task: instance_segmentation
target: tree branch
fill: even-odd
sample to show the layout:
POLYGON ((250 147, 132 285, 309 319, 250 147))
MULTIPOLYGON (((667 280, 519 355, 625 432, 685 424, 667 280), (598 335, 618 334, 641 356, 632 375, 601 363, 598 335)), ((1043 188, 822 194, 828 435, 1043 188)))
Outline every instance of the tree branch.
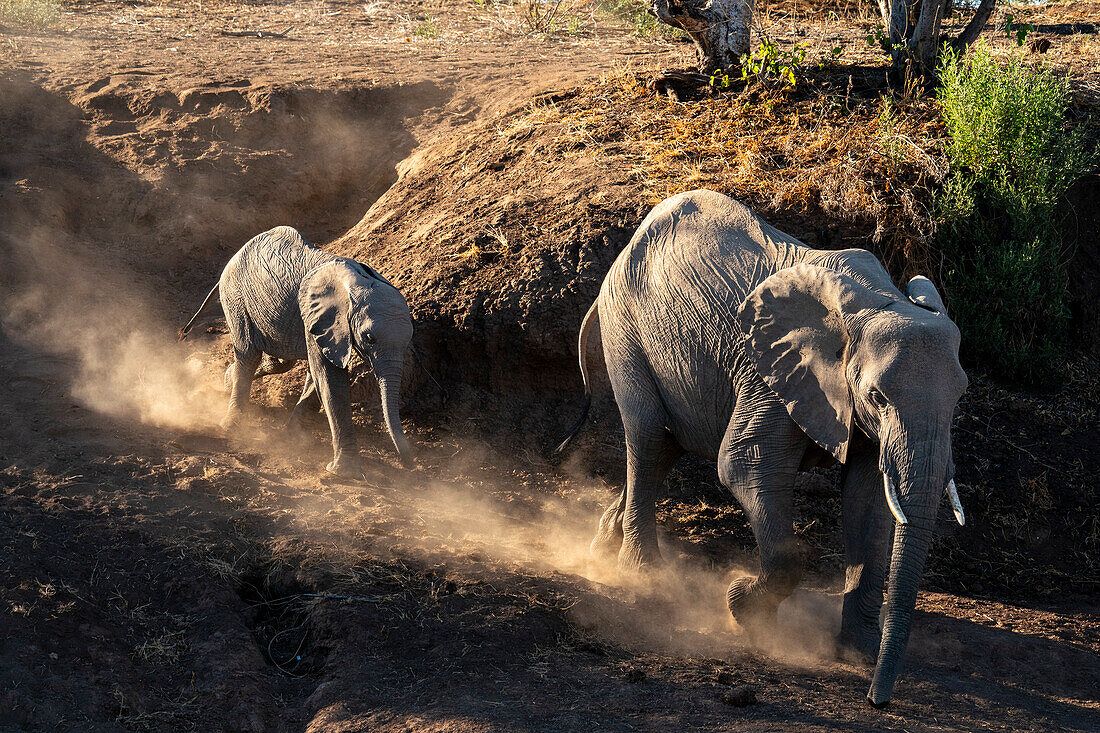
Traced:
POLYGON ((957 38, 952 41, 952 45, 956 51, 963 51, 976 41, 983 30, 994 8, 996 0, 982 0, 974 15, 957 38))

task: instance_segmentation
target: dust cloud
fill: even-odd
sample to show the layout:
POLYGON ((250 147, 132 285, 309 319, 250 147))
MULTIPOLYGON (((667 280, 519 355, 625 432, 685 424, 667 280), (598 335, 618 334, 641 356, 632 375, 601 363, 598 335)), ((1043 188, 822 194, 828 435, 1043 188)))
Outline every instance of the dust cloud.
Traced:
POLYGON ((135 275, 111 267, 107 257, 93 261, 72 251, 72 237, 43 228, 18 241, 9 253, 14 261, 4 299, 0 303, 0 323, 6 336, 22 344, 29 352, 62 359, 71 363, 71 394, 80 404, 103 414, 158 426, 189 430, 215 427, 225 408, 225 396, 220 392, 218 376, 188 344, 175 344, 173 325, 164 322, 161 315, 167 309, 163 298, 154 297, 152 288, 139 286, 135 275))
POLYGON ((457 452, 473 459, 429 461, 432 478, 422 478, 424 471, 380 476, 387 485, 368 483, 353 503, 323 502, 316 512, 299 513, 295 519, 313 535, 325 526, 383 527, 394 543, 429 560, 462 570, 472 562, 505 572, 567 580, 581 598, 569 613, 581 626, 595 629, 603 636, 637 651, 716 658, 759 650, 793 665, 811 665, 834 658, 834 627, 839 615, 839 597, 814 590, 799 590, 781 606, 775 632, 748 639, 726 608, 726 591, 732 579, 757 572, 743 565, 709 562, 662 536, 663 564, 640 572, 620 572, 616 558, 596 557, 588 548, 605 505, 615 498, 604 488, 578 478, 566 479, 549 492, 533 489, 521 474, 512 485, 499 467, 485 473, 476 466, 492 464, 494 456, 487 448, 467 438, 457 452))
MULTIPOLYGON (((792 663, 811 664, 832 654, 830 621, 837 617, 836 597, 802 591, 784 603, 775 635, 748 643, 725 607, 726 588, 734 577, 756 573, 744 567, 708 563, 663 541, 665 561, 660 568, 638 573, 620 573, 614 558, 595 558, 588 547, 604 505, 613 498, 604 489, 577 478, 563 480, 551 493, 537 492, 518 478, 513 486, 490 449, 466 439, 457 452, 465 458, 429 457, 422 471, 400 472, 385 467, 379 476, 379 492, 372 492, 369 482, 348 494, 346 487, 283 473, 279 480, 305 493, 319 491, 315 508, 303 500, 292 514, 314 540, 347 536, 348 527, 381 524, 393 539, 426 556, 443 557, 462 566, 474 552, 499 570, 567 579, 583 598, 571 612, 574 619, 616 642, 641 651, 721 657, 755 648, 792 663), (485 475, 480 466, 487 463, 495 468, 485 475)), ((62 358, 71 364, 71 396, 86 407, 115 418, 177 430, 215 432, 226 405, 219 364, 212 364, 208 350, 175 341, 176 323, 168 323, 162 314, 178 310, 136 276, 111 266, 109 259, 82 256, 55 232, 43 228, 13 249, 16 278, 0 305, 0 319, 5 335, 35 353, 62 358)), ((249 445, 278 459, 290 458, 290 447, 273 435, 249 445)), ((319 457, 328 450, 319 436, 313 453, 319 457)))

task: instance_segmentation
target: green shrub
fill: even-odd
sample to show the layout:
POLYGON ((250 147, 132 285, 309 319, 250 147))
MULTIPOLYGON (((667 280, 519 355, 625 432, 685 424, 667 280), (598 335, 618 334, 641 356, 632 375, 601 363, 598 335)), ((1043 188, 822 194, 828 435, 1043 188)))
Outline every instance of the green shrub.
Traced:
POLYGON ((426 39, 437 39, 441 34, 438 24, 435 19, 430 16, 425 16, 424 21, 413 30, 413 35, 426 39))
POLYGON ((1081 133, 1067 126, 1065 115, 1069 96, 1068 80, 1045 69, 1031 69, 1016 57, 1002 61, 994 59, 987 45, 980 44, 969 57, 959 58, 947 50, 941 60, 939 103, 948 134, 946 150, 951 169, 937 200, 939 224, 937 242, 946 259, 945 281, 954 316, 962 331, 964 355, 1012 380, 1052 377, 1068 346, 1067 255, 1061 249, 1057 211, 1059 199, 1092 162, 1081 133))
POLYGON ((45 29, 55 25, 61 17, 61 8, 59 0, 0 0, 0 25, 8 25, 16 28, 45 29))

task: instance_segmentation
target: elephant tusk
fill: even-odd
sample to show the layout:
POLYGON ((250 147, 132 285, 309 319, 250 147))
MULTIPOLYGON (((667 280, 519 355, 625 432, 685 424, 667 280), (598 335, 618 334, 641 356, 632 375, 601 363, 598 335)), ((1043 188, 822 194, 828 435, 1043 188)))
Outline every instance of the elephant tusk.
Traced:
POLYGON ((895 519, 900 524, 907 524, 908 521, 899 503, 894 485, 889 476, 884 473, 884 485, 886 498, 889 508, 895 519))
POLYGON ((947 483, 946 491, 951 503, 955 518, 960 526, 965 526, 965 517, 963 507, 960 500, 954 480, 952 479, 947 483))

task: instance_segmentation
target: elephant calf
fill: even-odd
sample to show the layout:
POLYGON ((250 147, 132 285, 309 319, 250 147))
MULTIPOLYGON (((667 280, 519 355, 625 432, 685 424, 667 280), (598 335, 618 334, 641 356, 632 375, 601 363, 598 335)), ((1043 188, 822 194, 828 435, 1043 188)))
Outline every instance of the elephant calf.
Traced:
POLYGON ((223 426, 229 428, 241 417, 253 379, 289 370, 297 360, 308 359, 309 373, 300 399, 291 416, 290 428, 298 428, 305 410, 323 406, 330 425, 334 455, 326 470, 349 478, 362 476, 351 413, 349 366, 353 351, 369 364, 378 381, 386 426, 404 465, 409 465, 414 457, 401 425, 398 406, 404 356, 413 335, 412 317, 403 295, 375 270, 352 259, 336 256, 311 245, 293 228, 281 226, 255 236, 233 256, 198 311, 180 332, 181 341, 215 296, 219 296, 232 340, 234 360, 225 374, 231 397, 223 426))
MULTIPOLYGON (((914 606, 940 500, 948 492, 960 524, 964 517, 954 488, 951 437, 952 413, 968 382, 958 360, 959 334, 930 280, 918 276, 901 293, 875 257, 865 250, 815 251, 764 222, 740 203, 705 189, 674 196, 653 209, 613 264, 580 330, 579 349, 588 409, 590 390, 585 355, 589 329, 598 319, 605 360, 626 433, 627 481, 623 495, 603 516, 592 550, 617 553, 620 566, 634 568, 659 559, 654 498, 671 465, 686 452, 717 462, 719 478, 743 506, 760 548, 760 576, 737 578, 727 591, 730 611, 751 634, 773 618, 777 608, 800 581, 801 569, 794 536, 792 502, 796 471, 827 463, 842 463, 842 518, 847 569, 840 636, 842 646, 878 661, 868 699, 877 706, 889 701, 908 637, 914 606), (877 625, 887 578, 889 582, 884 628, 877 625)), ((559 450, 583 424, 584 415, 559 450)))

